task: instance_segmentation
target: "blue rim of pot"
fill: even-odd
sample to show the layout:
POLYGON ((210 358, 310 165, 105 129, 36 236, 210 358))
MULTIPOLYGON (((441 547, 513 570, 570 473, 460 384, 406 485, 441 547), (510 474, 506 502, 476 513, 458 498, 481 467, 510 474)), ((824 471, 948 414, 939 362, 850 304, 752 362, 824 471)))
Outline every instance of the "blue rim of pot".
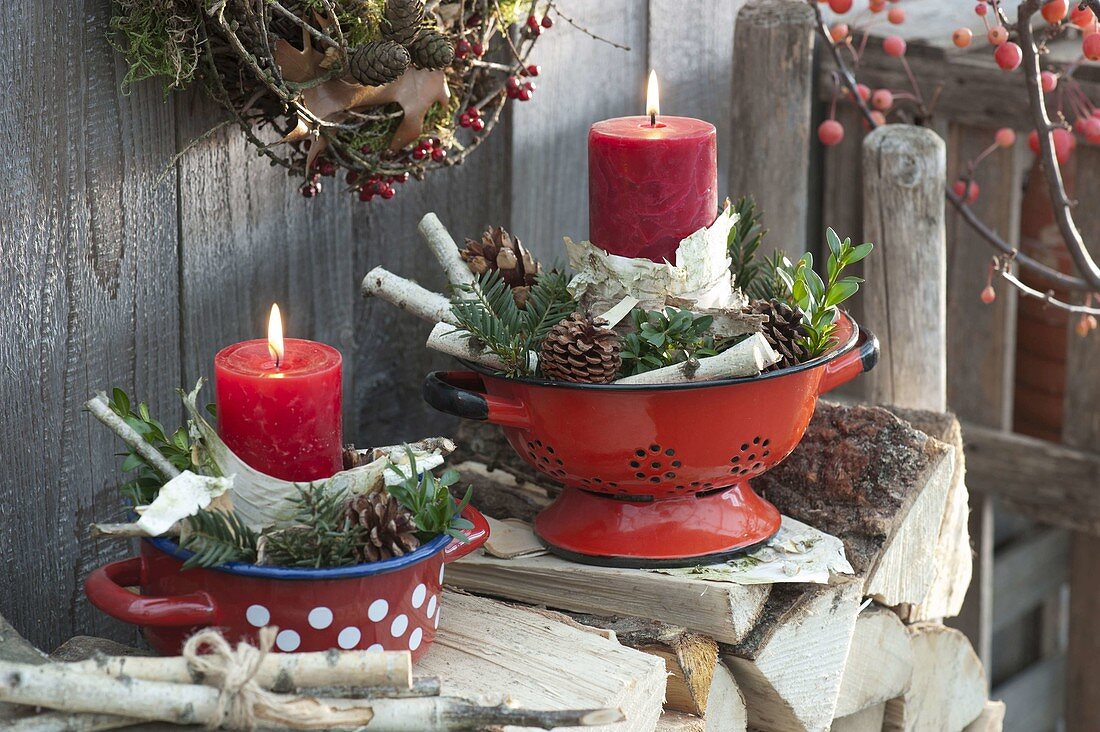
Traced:
MULTIPOLYGON (((241 576, 282 580, 332 580, 356 578, 382 574, 401 570, 411 566, 443 550, 453 539, 444 533, 425 543, 409 554, 375 562, 332 568, 310 568, 267 566, 238 562, 229 562, 211 567, 195 567, 184 571, 206 569, 241 576)), ((182 548, 173 539, 162 537, 152 537, 142 539, 162 552, 183 562, 195 555, 192 551, 182 548)))

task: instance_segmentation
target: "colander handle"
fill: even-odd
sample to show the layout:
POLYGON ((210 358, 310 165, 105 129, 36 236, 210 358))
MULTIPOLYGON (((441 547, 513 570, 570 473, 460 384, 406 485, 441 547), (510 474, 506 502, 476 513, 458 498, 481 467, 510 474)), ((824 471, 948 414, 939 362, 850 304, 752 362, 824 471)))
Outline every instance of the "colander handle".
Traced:
POLYGON ((856 347, 826 365, 825 370, 819 385, 818 393, 823 394, 853 379, 857 376, 873 369, 879 360, 880 346, 878 339, 873 333, 861 326, 857 326, 858 332, 856 347))
POLYGON ((481 375, 472 371, 435 371, 427 376, 422 387, 422 398, 431 406, 439 411, 466 419, 485 421, 504 426, 525 429, 531 427, 526 407, 521 401, 486 393, 481 375))

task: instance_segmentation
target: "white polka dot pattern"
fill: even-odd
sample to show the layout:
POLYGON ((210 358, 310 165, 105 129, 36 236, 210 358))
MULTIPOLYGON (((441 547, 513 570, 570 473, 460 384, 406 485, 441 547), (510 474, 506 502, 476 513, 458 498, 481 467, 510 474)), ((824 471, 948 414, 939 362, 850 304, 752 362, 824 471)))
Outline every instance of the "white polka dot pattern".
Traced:
POLYGON ((375 643, 368 647, 367 650, 369 652, 380 652, 384 650, 384 648, 380 643, 375 643))
POLYGON ((297 632, 288 629, 280 631, 276 638, 276 645, 281 651, 288 652, 293 652, 300 646, 301 638, 297 632))
POLYGON ((388 613, 389 608, 387 600, 379 599, 370 604, 367 614, 369 619, 373 622, 379 622, 383 620, 388 613))
POLYGON ((401 614, 394 618, 390 628, 391 635, 396 638, 402 636, 408 628, 409 623, 407 615, 401 614))
POLYGON ((316 607, 309 612, 308 619, 309 624, 313 629, 322 630, 329 627, 333 621, 333 613, 328 607, 316 607))
POLYGON ((337 642, 341 648, 346 650, 355 648, 359 643, 362 636, 361 631, 356 627, 350 626, 341 630, 338 636, 337 642))
POLYGON ((429 619, 435 614, 437 601, 437 596, 433 595, 428 601, 426 613, 429 619))
POLYGON ((413 651, 417 650, 422 643, 423 629, 418 627, 413 630, 409 637, 409 649, 413 651))
POLYGON ((246 619, 249 624, 255 627, 265 627, 270 621, 270 613, 268 609, 261 605, 254 604, 248 607, 246 611, 246 619))
POLYGON ((423 604, 426 596, 427 590, 426 586, 422 583, 417 585, 412 594, 411 598, 412 604, 414 608, 420 608, 423 604))

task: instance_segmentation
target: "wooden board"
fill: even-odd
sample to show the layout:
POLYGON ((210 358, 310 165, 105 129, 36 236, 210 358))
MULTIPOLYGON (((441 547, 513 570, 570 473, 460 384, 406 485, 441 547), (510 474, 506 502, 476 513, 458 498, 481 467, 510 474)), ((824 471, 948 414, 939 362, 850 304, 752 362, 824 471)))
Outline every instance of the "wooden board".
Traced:
POLYGON ((965 636, 959 631, 932 623, 922 623, 907 627, 914 653, 914 673, 910 687, 903 696, 888 703, 884 728, 885 732, 909 732, 917 730, 962 730, 984 712, 986 697, 986 680, 981 664, 965 636))
POLYGON ((574 3, 562 9, 592 32, 631 48, 628 52, 593 39, 561 20, 539 40, 531 56, 547 71, 537 81, 538 87, 533 102, 512 107, 512 142, 509 159, 512 197, 512 229, 540 258, 564 260, 561 244, 563 235, 585 240, 588 230, 587 163, 586 135, 591 124, 606 118, 643 114, 645 104, 647 25, 644 5, 630 0, 607 0, 597 3, 574 3))
POLYGON ((591 728, 608 732, 647 732, 653 729, 660 715, 665 681, 665 663, 651 655, 626 647, 580 625, 562 622, 544 613, 459 593, 444 593, 440 631, 429 653, 417 664, 417 672, 440 677, 442 694, 477 699, 493 705, 507 697, 521 706, 546 709, 621 708, 627 716, 627 723, 591 728))
POLYGON ((118 441, 84 412, 81 405, 95 390, 117 384, 150 400, 153 410, 170 418, 177 404, 171 391, 179 382, 175 237, 175 176, 156 182, 175 149, 170 130, 174 105, 154 83, 137 85, 128 96, 119 92, 123 71, 105 37, 111 8, 108 1, 17 0, 4 4, 0 43, 7 66, 2 122, 13 134, 0 166, 9 191, 0 204, 3 263, 0 267, 0 315, 4 323, 0 340, 0 398, 5 406, 0 417, 0 436, 7 449, 0 471, 0 557, 0 612, 36 645, 51 646, 79 630, 132 639, 135 632, 90 609, 80 585, 87 572, 128 552, 128 546, 88 540, 85 527, 93 520, 119 520, 123 509, 116 490, 118 441))
POLYGON ((447 582, 464 590, 562 609, 601 615, 629 615, 649 618, 699 631, 721 642, 736 643, 745 637, 759 617, 769 592, 768 585, 739 585, 654 573, 643 570, 600 567, 572 563, 551 555, 496 559, 480 551, 448 566, 447 582))
POLYGON ((846 717, 884 704, 888 701, 905 693, 910 685, 914 664, 914 654, 905 626, 895 613, 888 609, 873 605, 862 611, 857 618, 837 700, 835 716, 846 717))

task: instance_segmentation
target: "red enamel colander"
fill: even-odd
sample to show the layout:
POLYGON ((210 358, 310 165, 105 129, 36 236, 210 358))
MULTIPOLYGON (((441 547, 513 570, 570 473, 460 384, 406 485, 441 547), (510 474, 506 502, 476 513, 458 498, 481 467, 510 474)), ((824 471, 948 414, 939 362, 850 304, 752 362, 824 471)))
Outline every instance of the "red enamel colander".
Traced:
POLYGON ((827 354, 806 363, 754 377, 668 385, 591 385, 499 376, 475 364, 465 364, 473 370, 430 373, 423 386, 423 399, 442 412, 501 425, 510 444, 529 464, 565 487, 559 497, 535 518, 534 531, 550 551, 575 561, 612 566, 680 566, 719 561, 768 541, 780 527, 779 510, 753 492, 747 481, 779 463, 797 446, 812 416, 818 396, 874 367, 880 353, 877 338, 844 313, 837 328, 838 342, 827 354))

